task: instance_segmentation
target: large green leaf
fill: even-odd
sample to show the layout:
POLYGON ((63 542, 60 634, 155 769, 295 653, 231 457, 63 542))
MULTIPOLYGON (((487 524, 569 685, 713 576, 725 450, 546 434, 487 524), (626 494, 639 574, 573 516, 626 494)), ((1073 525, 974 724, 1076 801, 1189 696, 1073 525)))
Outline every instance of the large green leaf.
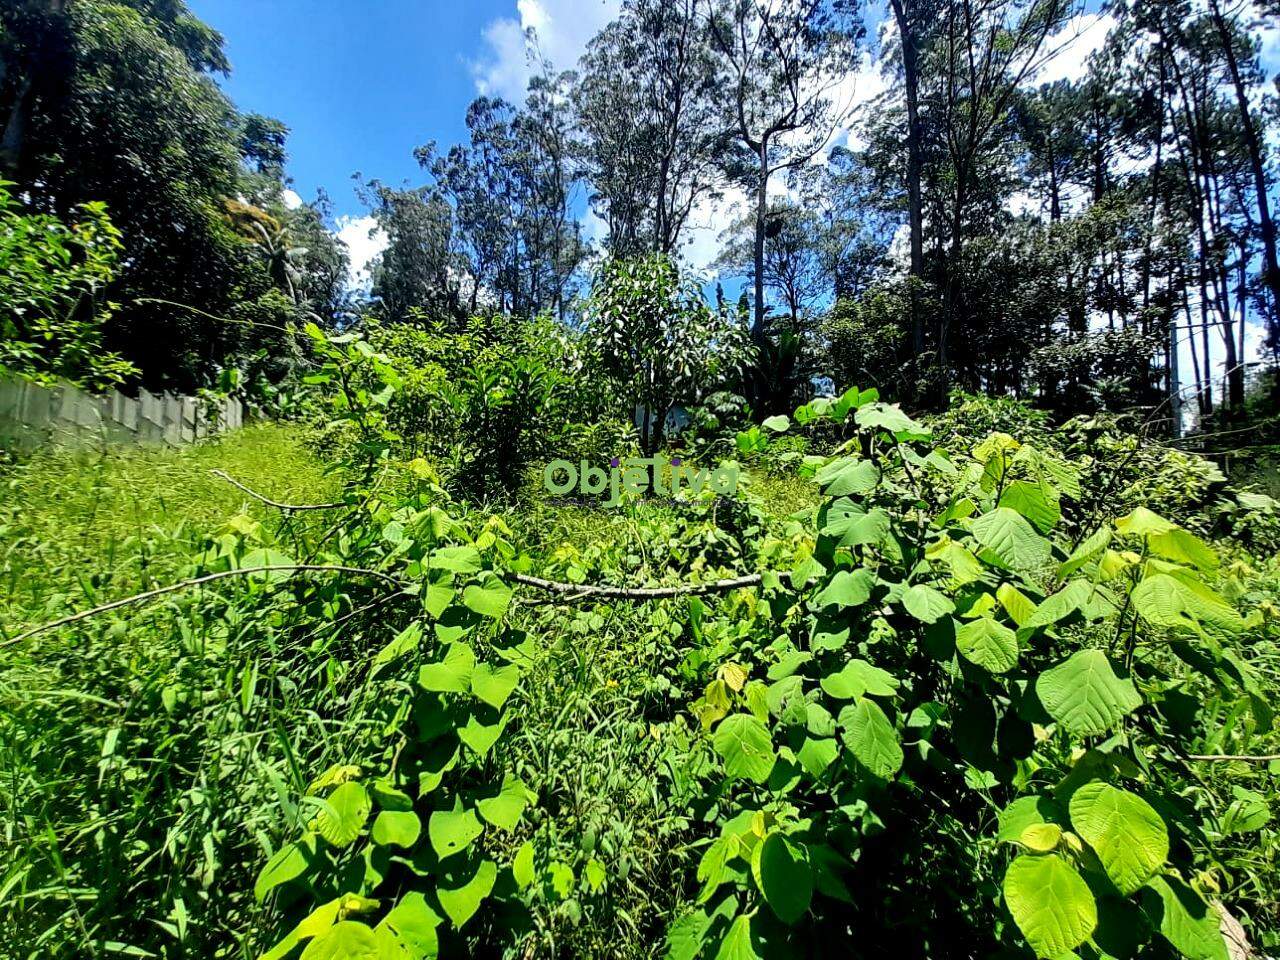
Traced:
POLYGON ((483 831, 483 827, 472 809, 458 809, 451 811, 437 810, 431 814, 428 825, 428 833, 431 844, 438 857, 442 860, 470 847, 483 831))
POLYGON ((876 487, 880 479, 880 471, 872 461, 855 458, 842 458, 827 465, 818 471, 816 478, 823 486, 825 495, 835 497, 868 493, 876 487))
POLYGON ((401 946, 408 960, 425 960, 438 954, 438 939, 436 931, 442 920, 429 905, 421 892, 414 891, 404 895, 379 923, 379 927, 389 930, 401 946))
POLYGON ((531 793, 521 779, 506 775, 498 794, 494 797, 479 800, 477 805, 480 815, 489 823, 508 831, 514 830, 530 800, 531 793))
POLYGON ((1115 529, 1122 534, 1144 537, 1154 534, 1165 533, 1176 529, 1176 525, 1142 506, 1138 506, 1129 514, 1115 522, 1115 529))
POLYGON ((965 658, 993 673, 1003 673, 1013 668, 1018 660, 1018 646, 1016 634, 1009 628, 988 617, 979 617, 974 620, 957 625, 955 632, 956 647, 965 658))
POLYGON ((1060 958, 1068 955, 1091 935, 1097 924, 1097 904, 1086 883, 1072 866, 1057 855, 1038 856, 1024 855, 1016 858, 1006 871, 1003 886, 1006 903, 1019 929, 1039 958, 1060 958))
POLYGON ((1050 543, 1038 533, 1022 515, 1006 507, 998 507, 972 521, 971 529, 975 539, 1007 566, 1017 569, 1035 568, 1047 562, 1050 556, 1050 543))
POLYGON ((476 913, 481 903, 492 891, 498 873, 496 864, 489 860, 483 860, 478 866, 475 873, 463 885, 453 888, 438 887, 436 892, 441 906, 456 928, 460 928, 476 913))
POLYGON ((1051 487, 1043 483, 1018 480, 1008 484, 1001 495, 998 506, 1012 509, 1027 519, 1041 531, 1046 533, 1054 527, 1061 518, 1061 509, 1058 495, 1051 487))
POLYGON ((302 876, 306 873, 315 854, 314 834, 309 834, 302 839, 283 846, 269 859, 257 877, 254 887, 255 898, 261 902, 273 888, 302 876))
POLYGON ((837 606, 841 608, 861 605, 869 600, 876 578, 869 570, 859 569, 855 571, 842 570, 835 573, 827 585, 817 596, 816 602, 819 607, 837 606))
POLYGON ((713 960, 759 960, 760 955, 755 947, 751 931, 751 925, 749 916, 740 915, 733 921, 721 942, 713 960))
POLYGON ((899 684, 892 674, 861 659, 852 659, 840 670, 821 679, 821 686, 824 692, 836 699, 846 700, 853 699, 869 694, 875 696, 891 696, 897 691, 899 684))
POLYGON ((839 748, 837 743, 834 739, 809 736, 804 741, 800 748, 796 753, 796 759, 803 768, 815 779, 820 777, 836 758, 839 748))
POLYGON ((458 642, 450 645, 442 661, 438 663, 427 664, 419 669, 418 684, 426 691, 464 693, 470 689, 471 675, 475 665, 475 657, 471 647, 467 643, 458 642))
POLYGON ((905 433, 922 436, 929 436, 929 431, 923 425, 910 418, 896 405, 892 405, 881 402, 875 402, 860 407, 855 414, 855 423, 864 429, 879 428, 895 435, 905 433))
POLYGON ((746 779, 759 783, 765 782, 772 770, 776 759, 772 742, 767 727, 752 715, 739 713, 725 718, 717 728, 713 740, 714 749, 724 760, 726 776, 731 779, 746 779))
POLYGON ((1093 585, 1084 580, 1074 580, 1069 582, 1061 589, 1050 595, 1036 607, 1035 612, 1021 625, 1028 628, 1050 626, 1067 617, 1079 609, 1089 598, 1093 585))
POLYGON ((473 612, 492 619, 500 619, 506 612, 512 598, 512 588, 496 576, 489 574, 481 584, 472 584, 466 587, 463 593, 463 604, 473 612))
POLYGON ((1185 530, 1178 528, 1153 534, 1148 537, 1148 546, 1152 553, 1180 563, 1185 563, 1207 571, 1216 569, 1219 565, 1219 559, 1211 547, 1198 537, 1185 530))
POLYGON ((1064 579, 1074 572, 1087 564, 1102 553, 1108 546, 1112 539, 1112 533, 1110 527, 1104 526, 1092 534, 1082 542, 1060 566, 1057 573, 1058 579, 1064 579))
POLYGON ((859 763, 874 776, 884 780, 890 779, 903 765, 904 754, 894 727, 878 704, 868 699, 861 699, 856 703, 846 707, 840 712, 839 721, 843 729, 842 739, 859 763))
POLYGON ((521 670, 515 665, 507 665, 495 668, 480 662, 474 668, 471 675, 471 685, 473 694, 478 698, 496 708, 501 709, 518 682, 521 670))
POLYGON ((343 898, 335 898, 317 907, 297 924, 283 939, 261 956, 258 960, 280 960, 292 953, 298 944, 304 940, 319 936, 332 927, 337 920, 343 898))
POLYGON ((447 546, 434 551, 428 558, 428 567, 449 570, 456 573, 469 574, 478 572, 481 567, 481 558, 479 552, 472 546, 447 546))
POLYGON ((416 843, 421 831, 421 823, 416 813, 412 811, 390 811, 384 810, 375 818, 371 831, 371 838, 376 845, 387 846, 393 845, 409 849, 416 843))
POLYGON ((753 850, 752 865, 753 876, 766 901, 777 916, 787 924, 795 924, 807 911, 813 894, 814 878, 805 846, 791 841, 779 832, 773 831, 753 850))
POLYGON ((535 849, 532 841, 527 840, 517 852, 512 862, 512 872, 513 878, 520 889, 528 887, 536 877, 535 860, 535 849))
POLYGON ((371 811, 371 800, 364 786, 356 781, 349 781, 339 785, 326 799, 326 805, 316 817, 315 826, 318 833, 333 846, 341 848, 350 845, 360 834, 371 811))
POLYGON ((301 955, 299 960, 380 960, 382 954, 378 938, 370 927, 356 921, 344 920, 337 923, 311 941, 301 955))
POLYGON ((877 507, 868 511, 850 500, 844 499, 832 503, 825 514, 820 532, 837 540, 837 546, 876 545, 883 543, 888 537, 891 527, 891 520, 887 511, 877 507))
POLYGON ((997 589, 996 596, 998 601, 1014 622, 1020 627, 1024 626, 1035 613, 1036 605, 1024 594, 1010 583, 1002 583, 997 589))
POLYGON ((1187 628, 1199 632, 1205 623, 1232 632, 1243 629, 1244 621, 1228 604, 1208 587, 1194 580, 1165 573, 1155 573, 1145 577, 1133 591, 1131 595, 1135 610, 1150 623, 1162 626, 1187 628))
POLYGON ((1228 960, 1227 947, 1220 928, 1221 921, 1217 911, 1206 903, 1188 886, 1173 876, 1156 876, 1150 880, 1143 891, 1142 902, 1143 909, 1164 938, 1183 956, 1191 960, 1228 960))
POLYGON ((1003 842, 1018 842, 1027 828, 1047 823, 1053 809, 1052 802, 1046 798, 1038 796, 1027 796, 1016 799, 999 814, 997 839, 1003 842))
POLYGON ((1143 702, 1131 680, 1117 676, 1106 654, 1096 649, 1080 650, 1062 663, 1042 673, 1036 682, 1036 691, 1047 712, 1069 732, 1078 735, 1099 735, 1108 731, 1143 702))
POLYGON ((907 612, 916 619, 927 624, 932 624, 955 611, 955 605, 951 599, 931 586, 924 584, 915 584, 908 588, 902 596, 902 603, 907 612))
POLYGON ((1126 895, 1136 892, 1164 864, 1169 852, 1168 830, 1159 815, 1142 797, 1100 781, 1093 781, 1077 789, 1070 800, 1069 811, 1072 824, 1077 834, 1091 846, 1112 882, 1121 893, 1126 895))
POLYGON ((474 714, 469 716, 466 724, 456 729, 456 733, 459 739, 478 755, 482 757, 488 753, 503 731, 509 714, 503 714, 495 724, 483 724, 474 714))

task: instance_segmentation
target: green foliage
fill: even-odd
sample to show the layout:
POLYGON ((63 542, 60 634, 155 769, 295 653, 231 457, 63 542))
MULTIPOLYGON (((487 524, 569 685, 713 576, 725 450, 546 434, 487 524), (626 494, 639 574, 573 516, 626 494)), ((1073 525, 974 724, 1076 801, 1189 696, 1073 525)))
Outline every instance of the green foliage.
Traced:
MULTIPOLYGON (((118 621, 87 622, 67 636, 90 660, 63 685, 81 696, 147 706, 115 734, 26 691, 62 688, 21 671, 56 669, 68 643, 46 634, 4 678, 17 706, 9 756, 31 781, 65 740, 59 776, 78 787, 60 808, 17 792, 5 802, 65 825, 104 776, 107 811, 135 810, 101 851, 66 826, 55 849, 26 834, 14 888, 39 908, 2 915, 23 936, 47 935, 51 955, 75 956, 84 941, 65 899, 41 893, 64 850, 104 877, 139 875, 130 887, 104 881, 87 916, 91 936, 154 953, 239 951, 269 957, 544 955, 641 957, 738 958, 799 956, 838 944, 877 955, 1220 956, 1219 899, 1265 944, 1277 921, 1269 911, 1272 773, 1249 763, 1200 764, 1189 757, 1273 750, 1266 664, 1275 665, 1278 576, 1146 506, 1087 513, 1094 465, 1003 432, 938 449, 925 426, 866 390, 814 402, 761 425, 758 463, 735 497, 628 502, 606 513, 524 497, 495 514, 448 497, 429 465, 402 448, 412 361, 312 327, 319 395, 350 439, 343 450, 344 510, 285 520, 272 532, 237 521, 200 546, 192 568, 209 571, 302 557, 384 573, 397 587, 354 576, 253 577, 118 621), (574 584, 691 584, 758 570, 757 587, 642 602, 571 596, 553 604, 512 575, 525 572, 574 584), (838 441, 826 456, 778 453, 777 439, 817 427, 838 441), (130 897, 159 921, 139 933, 130 897), (101 651, 128 642, 127 668, 101 651), (180 836, 177 859, 156 837, 180 836)), ((443 368, 444 350, 426 334, 396 340, 443 368)), ((500 342, 477 328, 475 357, 500 342)))
MULTIPOLYGON (((1053 455, 999 433, 973 448, 967 465, 929 447, 925 427, 854 393, 795 413, 796 422, 852 417, 860 427, 833 458, 810 458, 824 495, 817 535, 804 550, 805 576, 765 581, 754 645, 737 651, 739 676, 766 675, 757 700, 752 685, 711 683, 694 707, 712 727, 722 765, 720 835, 705 852, 699 872, 707 915, 724 918, 698 927, 707 957, 728 949, 763 957, 825 941, 849 913, 838 904, 848 891, 895 889, 893 911, 920 897, 933 905, 919 940, 1027 947, 1045 957, 1131 935, 1130 913, 1144 911, 1167 949, 1193 957, 1226 950, 1220 935, 1206 936, 1207 922, 1159 913, 1165 883, 1179 883, 1178 906, 1192 918, 1214 916, 1207 899, 1176 878, 1193 878, 1213 854, 1204 845, 1173 847, 1169 836, 1200 837, 1210 822, 1177 802, 1183 775, 1176 757, 1203 747, 1213 730, 1169 710, 1163 694, 1204 677, 1222 703, 1250 709, 1250 683, 1230 646, 1262 624, 1260 614, 1239 615, 1212 585, 1216 559, 1195 536, 1144 508, 1108 522, 1076 548, 1057 533, 1059 517, 1045 506, 1080 496, 1079 471, 1053 455), (774 909, 759 871, 726 872, 723 864, 752 857, 772 836, 782 836, 820 870, 809 910, 774 909), (995 883, 1000 876, 1013 925, 977 929, 937 885, 945 874, 966 891, 995 883), (988 805, 1006 806, 998 837, 1021 850, 1003 872, 985 837, 988 805), (886 510, 893 525, 849 539, 845 517, 886 510), (928 882, 917 867, 930 862, 928 882)), ((860 944, 904 947, 904 930, 876 926, 857 908, 860 944)), ((691 956, 686 925, 672 929, 671 956, 691 956)))
MULTIPOLYGON (((449 487, 460 497, 482 499, 513 494, 527 483, 530 469, 552 457, 600 462, 627 450, 633 442, 629 428, 610 416, 620 412, 587 342, 545 317, 528 321, 498 317, 475 317, 459 330, 452 330, 417 314, 419 324, 372 325, 367 340, 337 337, 321 350, 331 362, 310 378, 312 383, 339 387, 351 396, 342 403, 376 419, 386 451, 407 459, 424 456, 442 472, 449 487), (340 377, 334 358, 347 364, 340 377)), ((372 444, 372 420, 361 435, 372 444)))
POLYGON ((618 380, 627 401, 643 414, 642 445, 648 453, 661 447, 667 415, 675 404, 692 404, 741 372, 751 353, 745 329, 728 314, 709 309, 696 283, 680 275, 676 266, 666 256, 608 261, 596 280, 588 310, 588 334, 608 372, 618 380))
MULTIPOLYGON (((228 917, 241 928, 257 913, 251 896, 261 836, 299 813, 280 793, 300 781, 296 760, 316 750, 318 764, 336 745, 321 712, 344 702, 338 676, 328 673, 329 654, 309 651, 305 631, 291 636, 276 582, 254 581, 226 594, 191 594, 144 613, 122 614, 5 650, 0 677, 0 815, 11 825, 0 844, 5 899, 0 908, 0 931, 13 956, 78 957, 108 942, 158 954, 179 949, 206 956, 226 947, 228 917)), ((45 454, 3 470, 0 500, 0 618, 6 637, 34 624, 216 567, 205 551, 245 559, 255 551, 296 549, 278 514, 208 473, 214 466, 287 501, 332 495, 329 481, 298 439, 278 427, 252 427, 215 443, 180 451, 45 454)), ((300 872, 307 850, 276 861, 280 873, 300 872)))
POLYGON ((907 284, 874 287, 857 300, 847 297, 838 299, 822 321, 821 333, 826 342, 830 369, 826 371, 841 389, 857 383, 869 384, 886 390, 902 386, 905 359, 903 351, 909 337, 910 316, 907 284))
POLYGON ((103 350, 102 327, 113 306, 105 301, 105 290, 117 273, 121 238, 101 203, 87 204, 78 209, 79 221, 68 225, 53 216, 23 212, 8 188, 13 185, 0 180, 0 316, 0 365, 27 377, 48 382, 62 380, 90 388, 110 387, 134 372, 132 366, 119 355, 103 350))

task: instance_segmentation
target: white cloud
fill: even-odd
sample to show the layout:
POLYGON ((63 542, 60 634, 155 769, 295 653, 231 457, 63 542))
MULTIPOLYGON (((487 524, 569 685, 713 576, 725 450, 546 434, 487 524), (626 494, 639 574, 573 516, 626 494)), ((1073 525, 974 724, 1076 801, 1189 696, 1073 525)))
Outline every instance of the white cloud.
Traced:
POLYGON ((1086 13, 1071 18, 1061 31, 1048 37, 1043 49, 1052 56, 1033 78, 1036 84, 1052 83, 1062 79, 1078 81, 1086 75, 1088 57, 1102 47, 1108 35, 1118 22, 1112 15, 1103 13, 1086 13))
POLYGON ((887 90, 889 82, 883 70, 883 62, 869 51, 864 51, 859 58, 857 69, 843 77, 831 92, 831 99, 838 109, 845 112, 846 124, 844 128, 836 132, 827 145, 815 158, 815 162, 825 163, 832 147, 840 144, 856 151, 864 149, 868 143, 859 128, 868 118, 867 114, 871 104, 887 90))
POLYGON ((546 57, 555 69, 563 70, 574 67, 590 39, 619 13, 620 0, 516 0, 516 16, 495 19, 485 27, 483 37, 487 49, 479 60, 470 64, 477 90, 482 94, 500 96, 517 103, 523 101, 528 81, 535 71, 530 58, 546 57))
POLYGON ((299 194, 290 188, 285 188, 281 194, 282 201, 286 209, 291 210, 295 210, 301 207, 304 202, 299 194))
POLYGON ((739 186, 729 185, 720 197, 703 197, 695 205, 683 234, 681 256, 690 271, 699 275, 708 275, 712 264, 720 254, 722 248, 721 235, 725 230, 743 217, 748 208, 748 196, 739 186))
POLYGON ((371 283, 370 264, 388 246, 388 239, 371 214, 362 217, 342 216, 337 219, 335 235, 347 248, 350 260, 349 282, 352 287, 367 289, 371 283))
POLYGON ((588 206, 580 222, 583 239, 594 246, 601 243, 608 237, 608 222, 592 208, 588 206))

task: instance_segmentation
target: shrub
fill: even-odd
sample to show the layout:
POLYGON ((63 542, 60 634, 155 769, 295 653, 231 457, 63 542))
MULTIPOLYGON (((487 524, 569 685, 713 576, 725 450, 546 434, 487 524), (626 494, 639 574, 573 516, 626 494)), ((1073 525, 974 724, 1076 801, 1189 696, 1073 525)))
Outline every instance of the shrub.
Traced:
POLYGON ((78 206, 79 221, 68 225, 50 215, 25 213, 7 188, 13 185, 0 180, 0 365, 39 381, 65 380, 88 388, 104 388, 121 382, 135 371, 121 356, 103 350, 102 327, 113 306, 103 300, 106 289, 115 276, 121 247, 120 236, 100 202, 78 206))
POLYGON ((627 400, 635 410, 645 412, 641 430, 641 446, 650 453, 661 447, 667 414, 677 404, 691 405, 743 371, 752 353, 745 328, 735 320, 731 312, 710 310, 697 283, 681 274, 668 257, 656 256, 608 262, 597 277, 587 309, 587 333, 607 372, 617 379, 627 400))

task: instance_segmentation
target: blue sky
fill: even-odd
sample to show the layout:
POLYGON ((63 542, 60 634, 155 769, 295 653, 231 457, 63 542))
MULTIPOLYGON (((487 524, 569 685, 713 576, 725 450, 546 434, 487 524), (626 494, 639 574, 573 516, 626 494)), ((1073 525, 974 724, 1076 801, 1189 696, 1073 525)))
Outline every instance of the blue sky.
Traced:
POLYGON ((224 34, 233 72, 222 84, 241 110, 276 116, 291 128, 288 171, 295 191, 308 202, 322 186, 332 197, 339 234, 351 252, 355 282, 362 282, 361 268, 381 249, 381 240, 369 234, 373 225, 354 193, 353 173, 395 184, 425 180, 412 155, 413 148, 434 139, 446 146, 465 137, 465 109, 482 92, 520 101, 530 74, 524 30, 536 30, 539 51, 561 70, 573 67, 589 39, 618 12, 619 0, 373 0, 187 0, 194 13, 224 34))
POLYGON ((411 150, 433 138, 447 145, 465 136, 464 115, 468 103, 482 91, 515 97, 528 79, 521 31, 524 26, 537 27, 544 50, 561 67, 570 67, 588 38, 617 11, 617 0, 372 0, 366 4, 344 0, 188 0, 195 13, 224 34, 233 72, 223 85, 241 109, 276 116, 291 128, 289 170, 296 192, 309 201, 321 185, 331 193, 337 214, 361 214, 350 177, 355 172, 393 182, 422 179, 411 150))
MULTIPOLYGON (((521 100, 529 72, 524 30, 536 31, 539 51, 559 70, 573 67, 589 39, 616 14, 621 0, 287 0, 187 0, 196 14, 224 34, 233 72, 223 86, 241 109, 276 116, 291 128, 288 171, 295 191, 307 201, 323 186, 333 198, 337 233, 349 247, 356 284, 368 278, 360 271, 384 244, 354 192, 353 173, 393 183, 424 181, 412 155, 413 148, 433 139, 445 146, 465 137, 464 115, 468 103, 481 92, 521 100)), ((1083 75, 1086 56, 1100 45, 1113 21, 1099 10, 1099 0, 1087 0, 1084 14, 1073 21, 1067 34, 1075 39, 1037 79, 1041 81, 1083 75)), ((741 199, 730 189, 723 200, 694 214, 684 259, 702 272, 718 252, 720 230, 738 216, 741 199)), ((878 64, 869 53, 841 90, 851 104, 865 103, 885 88, 878 64)), ((1272 74, 1280 67, 1280 29, 1264 30, 1264 64, 1272 74)), ((586 218, 588 236, 599 225, 586 218)))
POLYGON ((338 213, 352 214, 359 209, 350 178, 355 171, 393 181, 420 177, 411 150, 432 137, 447 142, 463 135, 463 110, 477 90, 471 65, 484 54, 484 26, 514 9, 504 0, 445 2, 438 0, 378 0, 358 4, 345 0, 192 0, 190 5, 199 16, 224 34, 234 71, 224 86, 240 108, 278 117, 291 127, 289 172, 300 195, 309 200, 321 185, 331 192, 338 213))

